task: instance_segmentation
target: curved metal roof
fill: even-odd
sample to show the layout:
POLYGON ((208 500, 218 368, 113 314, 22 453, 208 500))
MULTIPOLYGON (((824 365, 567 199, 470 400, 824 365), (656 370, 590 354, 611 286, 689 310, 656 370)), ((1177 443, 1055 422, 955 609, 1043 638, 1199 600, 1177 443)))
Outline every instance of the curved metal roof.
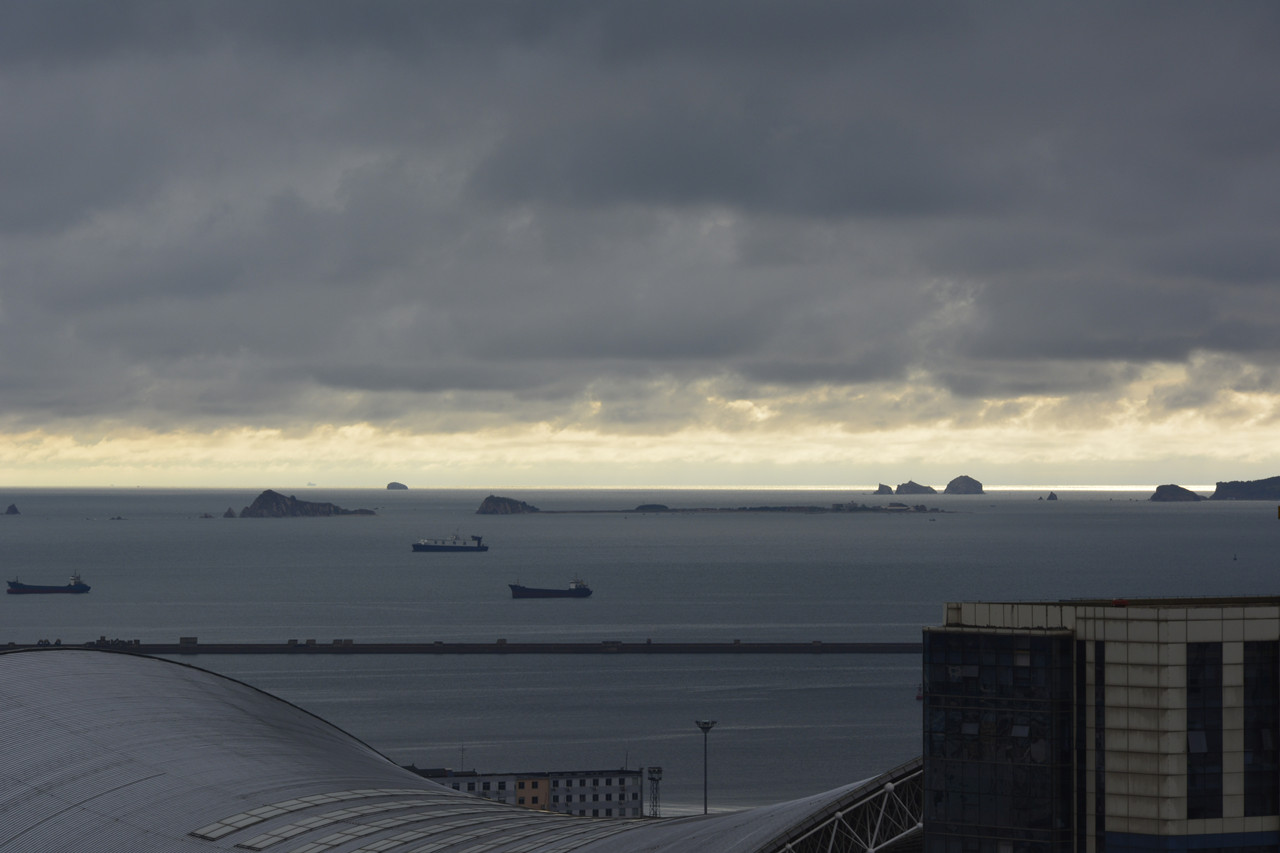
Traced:
POLYGON ((520 851, 673 851, 745 851, 777 849, 779 842, 823 820, 860 790, 857 785, 796 801, 738 812, 688 818, 595 819, 532 811, 458 793, 403 769, 359 740, 299 708, 235 680, 177 662, 106 651, 58 648, 0 653, 0 849, 7 851, 166 851, 262 850, 271 853, 516 853, 520 851))

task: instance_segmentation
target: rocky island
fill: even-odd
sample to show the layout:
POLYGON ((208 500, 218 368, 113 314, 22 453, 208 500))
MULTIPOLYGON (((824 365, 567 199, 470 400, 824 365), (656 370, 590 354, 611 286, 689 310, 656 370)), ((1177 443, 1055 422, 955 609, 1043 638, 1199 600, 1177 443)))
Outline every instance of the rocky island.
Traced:
POLYGON ((931 486, 921 485, 911 480, 906 483, 900 484, 896 487, 895 495, 902 495, 937 494, 937 490, 931 486))
POLYGON ((1218 482, 1214 493, 1210 496, 1209 500, 1280 500, 1280 476, 1251 481, 1240 481, 1218 482))
POLYGON ((1173 484, 1159 485, 1155 492, 1148 500, 1155 502, 1191 502, 1205 500, 1205 498, 1183 487, 1173 484))
POLYGON ((491 494, 484 499, 476 514, 493 515, 507 515, 540 512, 539 508, 512 498, 496 496, 491 494))
POLYGON ((242 509, 238 517, 242 518, 323 517, 345 515, 374 515, 373 510, 363 509, 348 510, 331 503, 312 502, 299 500, 294 496, 285 496, 272 490, 264 490, 251 505, 242 509))
POLYGON ((981 495, 985 494, 982 483, 973 478, 966 475, 962 475, 951 480, 945 488, 944 494, 957 495, 981 495))
POLYGON ((388 490, 408 490, 408 486, 402 483, 395 481, 387 483, 386 488, 388 490))

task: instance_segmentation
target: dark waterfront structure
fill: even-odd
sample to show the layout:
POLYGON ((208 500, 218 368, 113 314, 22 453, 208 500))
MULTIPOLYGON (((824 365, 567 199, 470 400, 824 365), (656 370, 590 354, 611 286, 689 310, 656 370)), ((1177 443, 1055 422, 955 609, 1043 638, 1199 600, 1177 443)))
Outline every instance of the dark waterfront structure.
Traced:
POLYGON ((1280 598, 1233 598, 948 604, 945 625, 924 631, 924 844, 926 853, 1127 853, 1131 851, 1276 851, 1280 838, 1280 598))

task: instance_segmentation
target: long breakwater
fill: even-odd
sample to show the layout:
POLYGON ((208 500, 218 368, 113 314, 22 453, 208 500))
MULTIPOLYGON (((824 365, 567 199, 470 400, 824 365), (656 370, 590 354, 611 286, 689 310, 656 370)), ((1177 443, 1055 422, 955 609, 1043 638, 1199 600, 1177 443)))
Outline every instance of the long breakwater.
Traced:
POLYGON ((329 642, 293 639, 279 643, 202 643, 195 637, 180 638, 176 643, 155 643, 103 638, 81 644, 42 641, 32 644, 9 643, 0 650, 69 648, 93 648, 153 655, 263 655, 363 654, 384 655, 399 654, 472 655, 479 654, 762 654, 921 654, 922 643, 826 642, 747 642, 737 641, 716 643, 603 641, 597 642, 512 642, 502 639, 491 642, 426 642, 406 643, 356 642, 351 639, 336 639, 329 642))

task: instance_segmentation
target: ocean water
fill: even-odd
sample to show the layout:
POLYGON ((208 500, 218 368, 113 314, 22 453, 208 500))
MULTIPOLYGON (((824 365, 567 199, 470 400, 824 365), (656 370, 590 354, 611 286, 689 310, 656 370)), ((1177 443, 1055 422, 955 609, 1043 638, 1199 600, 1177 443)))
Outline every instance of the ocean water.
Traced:
MULTIPOLYGON (((298 490, 300 498, 375 509, 377 516, 316 519, 223 519, 223 511, 248 505, 257 492, 237 490, 0 490, 0 504, 16 503, 20 516, 0 516, 0 553, 7 578, 58 584, 76 570, 94 590, 85 596, 5 596, 0 605, 0 641, 81 643, 100 637, 166 642, 192 635, 203 641, 512 641, 919 641, 922 627, 940 623, 945 601, 1278 594, 1280 524, 1274 503, 1150 504, 1148 492, 1060 491, 1056 503, 1026 491, 913 498, 941 513, 635 513, 636 505, 661 502, 674 508, 885 503, 896 499, 841 491, 519 490, 505 493, 543 508, 537 515, 476 516, 483 490, 298 490), (512 601, 507 583, 561 587, 579 576, 596 590, 587 600, 512 601), (484 535, 492 550, 483 554, 412 553, 412 540, 455 533, 484 535)), ((663 813, 699 810, 702 792, 702 736, 693 719, 718 719, 709 739, 711 807, 734 808, 803 796, 873 775, 920 752, 919 661, 912 655, 520 656, 196 657, 186 662, 245 681, 329 720, 400 763, 495 772, 661 765, 663 813)))

